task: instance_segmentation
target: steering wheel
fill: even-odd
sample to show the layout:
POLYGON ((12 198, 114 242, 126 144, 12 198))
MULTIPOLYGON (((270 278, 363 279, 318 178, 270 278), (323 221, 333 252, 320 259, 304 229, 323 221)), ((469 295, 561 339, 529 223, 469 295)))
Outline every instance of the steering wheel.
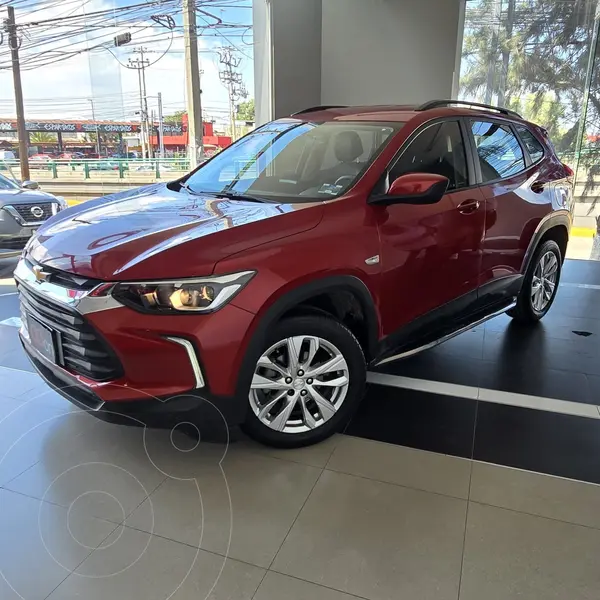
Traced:
POLYGON ((347 176, 342 176, 338 178, 335 182, 335 185, 341 185, 341 182, 345 181, 343 180, 347 180, 351 181, 355 179, 355 176, 349 175, 345 175, 347 176))

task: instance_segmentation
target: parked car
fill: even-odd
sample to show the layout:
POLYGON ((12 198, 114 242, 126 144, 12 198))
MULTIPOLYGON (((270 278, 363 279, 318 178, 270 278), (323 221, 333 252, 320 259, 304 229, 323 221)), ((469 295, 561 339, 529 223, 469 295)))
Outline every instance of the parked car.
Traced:
POLYGON ((79 152, 63 152, 58 156, 58 160, 79 161, 85 159, 85 155, 83 153, 79 152))
POLYGON ((31 168, 47 168, 54 159, 52 155, 48 154, 43 154, 34 154, 29 157, 29 164, 31 168))
POLYGON ((7 161, 14 161, 16 160, 16 156, 14 152, 9 150, 0 150, 0 162, 7 161))
POLYGON ((115 161, 99 159, 99 160, 89 162, 88 165, 89 170, 96 171, 115 171, 119 170, 119 163, 115 161))
POLYGON ((367 369, 417 353, 505 311, 521 323, 535 323, 549 311, 557 291, 572 219, 572 171, 558 159, 545 131, 510 110, 451 101, 432 101, 421 106, 316 107, 270 123, 253 131, 185 177, 81 204, 50 219, 29 245, 15 272, 24 316, 21 336, 27 353, 42 376, 70 400, 101 418, 167 426, 183 421, 207 423, 217 410, 230 426, 240 424, 254 438, 272 446, 293 447, 316 443, 338 430, 349 419, 363 395, 367 369))
POLYGON ((67 206, 64 199, 41 191, 37 183, 32 181, 27 181, 20 185, 13 180, 0 174, 0 258, 19 255, 37 228, 51 216, 67 206))

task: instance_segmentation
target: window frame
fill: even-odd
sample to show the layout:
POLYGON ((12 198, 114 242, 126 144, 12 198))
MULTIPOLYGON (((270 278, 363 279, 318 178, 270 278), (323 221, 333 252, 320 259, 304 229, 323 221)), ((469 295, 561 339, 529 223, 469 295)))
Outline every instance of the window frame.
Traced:
POLYGON ((475 167, 476 177, 478 181, 477 185, 482 186, 492 185, 500 182, 509 180, 519 176, 524 173, 532 165, 530 156, 515 128, 513 122, 505 119, 483 116, 466 116, 462 118, 465 120, 469 136, 475 167), (524 168, 508 176, 497 178, 492 180, 484 181, 481 170, 480 160, 473 132, 472 124, 476 122, 484 122, 495 123, 507 127, 515 137, 523 154, 524 168))
POLYGON ((446 191, 449 194, 470 189, 480 185, 476 180, 475 163, 472 152, 472 141, 468 136, 468 132, 463 119, 459 116, 449 116, 430 119, 413 130, 383 170, 382 175, 371 192, 370 196, 374 196, 388 191, 391 183, 389 177, 391 172, 413 142, 424 132, 428 129, 441 123, 452 122, 457 124, 462 137, 465 155, 465 161, 467 172, 467 185, 446 191), (382 185, 385 188, 381 193, 382 185))
POLYGON ((529 159, 528 167, 537 165, 541 162, 546 158, 546 152, 547 152, 545 144, 543 143, 528 125, 520 123, 516 123, 514 126, 514 130, 525 152, 529 159), (517 127, 521 127, 529 132, 532 137, 536 140, 542 149, 542 156, 537 161, 533 161, 528 149, 526 143, 522 138, 517 128, 517 127))

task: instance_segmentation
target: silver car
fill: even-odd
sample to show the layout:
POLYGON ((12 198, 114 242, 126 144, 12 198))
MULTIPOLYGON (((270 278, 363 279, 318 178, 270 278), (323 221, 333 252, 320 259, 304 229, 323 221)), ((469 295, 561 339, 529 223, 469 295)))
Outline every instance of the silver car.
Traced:
POLYGON ((0 174, 0 258, 19 255, 32 235, 43 222, 67 206, 64 199, 41 191, 37 183, 31 181, 27 181, 20 185, 13 180, 0 174))

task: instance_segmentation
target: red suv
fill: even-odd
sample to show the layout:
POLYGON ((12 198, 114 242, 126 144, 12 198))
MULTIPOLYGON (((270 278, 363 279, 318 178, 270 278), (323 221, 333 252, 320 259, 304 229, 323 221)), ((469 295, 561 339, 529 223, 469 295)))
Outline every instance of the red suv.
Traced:
POLYGON ((421 106, 315 107, 260 127, 182 179, 109 196, 65 210, 44 224, 25 250, 15 273, 21 297, 23 346, 41 375, 71 401, 105 419, 168 426, 182 422, 240 425, 255 439, 277 446, 301 446, 327 438, 347 420, 363 396, 367 367, 417 353, 504 311, 522 322, 535 323, 549 310, 557 290, 571 225, 572 171, 557 158, 545 131, 508 110, 453 101, 432 101, 421 106))

